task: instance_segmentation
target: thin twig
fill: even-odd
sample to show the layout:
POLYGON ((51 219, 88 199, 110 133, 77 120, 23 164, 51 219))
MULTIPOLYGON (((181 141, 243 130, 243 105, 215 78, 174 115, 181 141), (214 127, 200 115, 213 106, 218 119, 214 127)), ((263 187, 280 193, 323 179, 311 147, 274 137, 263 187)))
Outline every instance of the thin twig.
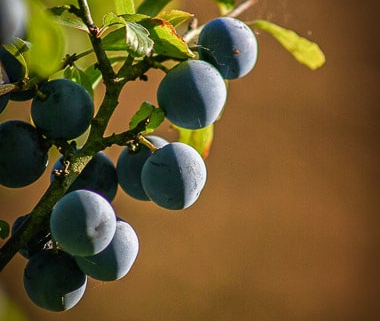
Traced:
POLYGON ((258 0, 245 0, 234 9, 230 12, 229 12, 227 16, 235 18, 242 14, 244 12, 252 6, 258 3, 260 1, 258 0))

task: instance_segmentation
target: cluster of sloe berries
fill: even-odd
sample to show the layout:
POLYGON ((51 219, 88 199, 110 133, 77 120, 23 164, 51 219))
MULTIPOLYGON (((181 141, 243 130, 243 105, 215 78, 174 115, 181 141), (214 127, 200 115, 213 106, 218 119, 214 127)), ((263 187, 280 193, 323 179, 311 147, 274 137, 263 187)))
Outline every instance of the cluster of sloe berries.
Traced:
MULTIPOLYGON (((88 276, 101 281, 110 281, 119 279, 127 274, 136 258, 139 247, 137 235, 129 224, 116 216, 111 203, 116 194, 118 184, 116 169, 111 160, 103 152, 98 152, 81 173, 64 196, 58 201, 51 213, 49 226, 38 232, 19 252, 29 260, 24 271, 24 288, 30 299, 38 306, 51 311, 63 311, 69 309, 79 302, 85 291, 88 276)), ((94 111, 92 99, 82 86, 70 80, 64 79, 57 79, 46 82, 39 89, 40 93, 32 98, 31 115, 34 125, 20 120, 11 120, 0 124, 0 184, 7 187, 22 187, 30 184, 40 177, 46 168, 48 159, 49 139, 71 140, 79 136, 89 127, 94 111)), ((53 166, 51 180, 59 179, 56 173, 65 173, 66 165, 63 155, 53 166)), ((11 232, 15 233, 30 218, 29 214, 16 219, 11 232)))
MULTIPOLYGON (((41 229, 19 252, 28 259, 24 274, 24 287, 29 298, 38 306, 51 311, 63 311, 71 308, 79 302, 85 291, 88 276, 101 281, 117 280, 126 275, 137 257, 139 246, 137 235, 129 224, 116 215, 111 204, 119 186, 131 197, 144 201, 152 201, 165 209, 178 210, 191 206, 198 198, 205 185, 207 173, 204 161, 195 148, 180 142, 169 142, 161 137, 152 135, 144 137, 152 145, 140 144, 136 150, 127 146, 122 151, 115 165, 102 151, 96 154, 53 208, 48 226, 41 229)), ((214 123, 219 117, 227 98, 226 80, 243 77, 254 67, 257 57, 257 41, 250 28, 238 19, 224 17, 213 20, 206 24, 200 34, 197 45, 199 58, 181 62, 168 72, 159 85, 157 92, 158 106, 163 109, 168 120, 178 126, 189 129, 199 129, 214 123)), ((10 100, 31 100, 31 118, 33 124, 19 120, 9 120, 0 124, 0 185, 11 188, 25 187, 40 178, 47 168, 49 150, 54 142, 75 140, 88 129, 94 116, 94 105, 91 97, 81 85, 68 79, 42 80, 37 89, 21 90, 0 97, 0 113, 10 100)), ((0 45, 0 81, 12 83, 21 81, 25 73, 20 63, 0 45)), ((52 167, 51 182, 70 170, 70 164, 62 155, 52 167)), ((17 25, 10 31, 3 27, 3 18, 1 15, 0 26, 0 44, 8 42, 17 32, 17 25)), ((11 233, 16 233, 30 218, 30 214, 17 218, 13 225, 11 233)))
MULTIPOLYGON (((49 227, 43 229, 38 233, 19 251, 28 261, 24 271, 23 282, 26 293, 33 303, 40 307, 50 311, 64 311, 70 309, 78 303, 84 294, 87 283, 87 275, 99 281, 113 281, 124 277, 130 270, 137 256, 139 248, 139 242, 135 231, 128 223, 116 216, 112 207, 106 199, 93 191, 80 189, 68 193, 58 201, 51 214, 49 227)), ((29 218, 29 214, 17 219, 13 224, 12 232, 16 232, 23 222, 29 218)))
MULTIPOLYGON (((30 299, 38 306, 51 311, 63 311, 69 309, 79 302, 85 291, 88 276, 101 281, 117 280, 127 274, 136 258, 139 245, 137 235, 131 226, 116 216, 111 204, 117 192, 118 184, 132 197, 142 200, 152 200, 157 204, 168 209, 182 209, 194 204, 205 184, 206 176, 206 168, 202 158, 197 151, 188 145, 178 142, 170 143, 157 135, 145 137, 158 149, 154 152, 143 144, 138 150, 133 152, 127 146, 122 152, 116 165, 102 152, 98 152, 87 165, 62 198, 57 202, 50 216, 50 226, 36 234, 19 252, 28 259, 23 278, 25 290, 30 299)), ((27 186, 35 181, 44 173, 48 162, 49 140, 72 140, 84 133, 90 125, 94 112, 93 100, 82 86, 68 79, 55 79, 39 85, 38 94, 33 96, 31 104, 31 117, 34 125, 17 119, 0 123, 0 185, 12 188, 27 186)), ((68 170, 66 159, 62 155, 52 167, 51 181, 58 179, 68 170)), ((16 220, 13 226, 13 234, 28 219, 29 214, 16 220)))

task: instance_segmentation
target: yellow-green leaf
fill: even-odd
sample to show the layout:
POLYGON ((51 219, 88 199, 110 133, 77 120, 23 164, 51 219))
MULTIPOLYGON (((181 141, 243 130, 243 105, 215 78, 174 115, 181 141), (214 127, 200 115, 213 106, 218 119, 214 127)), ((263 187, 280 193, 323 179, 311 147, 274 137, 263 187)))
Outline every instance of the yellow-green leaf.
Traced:
POLYGON ((287 50, 294 56, 296 60, 313 70, 320 68, 325 62, 325 55, 319 46, 315 43, 299 35, 292 30, 287 29, 280 26, 274 23, 268 21, 262 20, 257 20, 250 26, 261 29, 269 33, 277 39, 284 47, 287 50))
POLYGON ((235 0, 214 0, 214 2, 216 2, 218 4, 219 8, 221 14, 224 15, 228 14, 233 8, 235 5, 235 0))
POLYGON ((146 125, 144 131, 140 132, 143 134, 151 133, 164 121, 165 115, 164 111, 160 108, 155 107, 155 106, 148 102, 143 102, 139 109, 133 116, 130 121, 129 125, 129 129, 134 129, 138 126, 140 122, 144 121, 149 120, 146 125))
POLYGON ((149 31, 143 26, 135 22, 126 21, 124 27, 115 30, 106 35, 103 39, 103 45, 105 50, 110 51, 128 51, 131 55, 140 57, 145 56, 150 56, 152 52, 154 43, 152 39, 149 36, 149 31))
POLYGON ((177 27, 190 18, 194 16, 194 15, 188 12, 183 11, 179 10, 168 10, 170 11, 166 11, 159 13, 156 17, 156 18, 168 21, 170 23, 176 28, 177 27))
POLYGON ((64 57, 64 37, 62 31, 58 25, 54 23, 54 19, 49 15, 52 14, 47 11, 36 1, 29 1, 29 9, 30 11, 28 29, 28 38, 32 44, 29 66, 31 70, 34 73, 44 78, 49 76, 53 73, 57 71, 64 57))
POLYGON ((134 0, 114 0, 115 8, 116 8, 116 12, 118 15, 129 14, 133 14, 135 13, 134 0))
POLYGON ((112 12, 108 13, 103 16, 103 27, 107 27, 120 24, 121 25, 125 25, 126 23, 124 19, 120 16, 119 16, 112 12))
POLYGON ((53 18, 56 23, 63 26, 73 28, 79 30, 84 31, 88 33, 89 31, 86 25, 80 20, 62 16, 54 16, 53 18))
POLYGON ((4 49, 8 51, 21 65, 23 69, 24 73, 23 77, 27 76, 28 74, 28 68, 27 64, 26 57, 30 49, 31 44, 28 43, 19 38, 14 37, 12 42, 8 44, 3 45, 4 49))
POLYGON ((133 22, 126 22, 126 40, 127 48, 128 52, 135 56, 148 56, 152 53, 154 43, 150 37, 149 31, 140 24, 133 22))
POLYGON ((150 16, 156 16, 168 3, 172 1, 173 0, 144 0, 140 5, 137 10, 138 13, 141 13, 150 16))
POLYGON ((171 126, 176 129, 179 133, 178 141, 189 145, 196 149, 204 160, 208 156, 212 144, 214 133, 214 124, 210 125, 200 129, 194 130, 187 129, 173 125, 171 126))
POLYGON ((152 18, 139 14, 134 15, 124 15, 123 17, 126 22, 127 32, 122 28, 120 28, 107 34, 103 39, 103 45, 106 51, 113 51, 128 50, 131 54, 143 56, 144 55, 150 55, 153 48, 153 53, 177 59, 183 59, 194 58, 195 54, 190 50, 187 44, 181 36, 177 34, 176 30, 171 23, 165 20, 156 18, 152 18))
POLYGON ((194 58, 195 54, 190 50, 187 44, 182 37, 178 35, 175 29, 172 24, 165 20, 160 19, 156 18, 146 19, 140 21, 140 24, 146 28, 150 33, 150 37, 154 42, 154 52, 161 55, 178 59, 183 59, 194 58))

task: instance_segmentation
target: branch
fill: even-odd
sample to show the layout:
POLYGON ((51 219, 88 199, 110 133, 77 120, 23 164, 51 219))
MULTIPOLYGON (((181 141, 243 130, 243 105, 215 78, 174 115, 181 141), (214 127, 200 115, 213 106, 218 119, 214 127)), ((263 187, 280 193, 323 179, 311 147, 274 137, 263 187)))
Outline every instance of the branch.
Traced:
POLYGON ((104 83, 106 84, 113 81, 115 77, 115 74, 108 58, 102 45, 101 40, 99 36, 99 28, 95 26, 93 19, 91 15, 90 9, 88 5, 87 0, 78 0, 78 4, 80 9, 76 14, 80 17, 87 27, 89 31, 89 36, 96 56, 98 61, 98 67, 101 72, 103 76, 104 83))
MULTIPOLYGON (((144 130, 146 126, 145 122, 141 122, 136 128, 117 135, 113 135, 103 138, 105 130, 112 115, 118 104, 118 99, 123 87, 128 81, 132 81, 142 77, 149 69, 155 67, 156 60, 160 60, 158 56, 155 60, 151 59, 145 59, 133 65, 133 60, 129 60, 116 76, 104 49, 101 40, 98 36, 98 28, 93 24, 93 20, 86 0, 78 0, 80 9, 73 12, 82 19, 89 29, 89 37, 98 62, 98 67, 102 74, 104 84, 106 88, 106 93, 96 115, 92 120, 90 133, 86 142, 82 148, 75 153, 71 152, 69 147, 64 152, 64 156, 69 161, 68 173, 53 181, 32 211, 29 216, 30 218, 23 223, 18 230, 14 233, 10 237, 0 250, 0 271, 4 268, 18 251, 37 233, 49 224, 49 218, 53 208, 58 201, 67 191, 70 186, 88 163, 96 153, 114 144, 124 144, 129 140, 134 140, 138 138, 138 134, 144 130)), ((61 146, 65 142, 54 142, 57 147, 61 146)))
POLYGON ((105 148, 102 138, 109 120, 114 110, 118 104, 118 98, 122 88, 128 79, 132 78, 136 78, 146 72, 151 66, 147 63, 138 65, 132 69, 131 75, 122 82, 118 82, 109 60, 102 46, 101 39, 97 37, 98 28, 94 26, 89 7, 86 0, 78 0, 80 9, 75 12, 82 19, 89 29, 90 33, 90 40, 98 61, 98 67, 102 74, 106 89, 106 93, 97 113, 92 122, 92 128, 88 140, 82 149, 76 153, 68 154, 68 160, 70 164, 68 174, 59 179, 53 181, 30 214, 30 219, 26 220, 22 225, 7 241, 0 250, 0 271, 5 267, 16 253, 37 233, 44 227, 47 226, 51 211, 59 199, 65 194, 69 187, 96 153, 105 148))
POLYGON ((145 119, 144 119, 138 123, 136 127, 127 131, 117 134, 112 134, 111 136, 105 137, 103 138, 103 142, 106 147, 109 147, 113 145, 125 146, 126 145, 130 142, 132 142, 140 140, 145 140, 141 134, 140 133, 146 130, 146 128, 149 123, 149 117, 145 119))
POLYGON ((65 178, 64 180, 54 180, 30 214, 30 219, 26 220, 20 227, 7 241, 0 250, 0 271, 4 268, 18 251, 21 248, 37 233, 48 224, 48 219, 53 208, 56 203, 64 194, 75 179, 91 158, 80 156, 74 162, 76 170, 72 170, 65 178))

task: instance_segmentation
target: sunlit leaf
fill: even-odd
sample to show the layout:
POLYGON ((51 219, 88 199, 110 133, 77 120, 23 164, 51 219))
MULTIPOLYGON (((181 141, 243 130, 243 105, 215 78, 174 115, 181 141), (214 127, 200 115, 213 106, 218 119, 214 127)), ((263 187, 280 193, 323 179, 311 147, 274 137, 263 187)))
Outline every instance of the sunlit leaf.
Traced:
POLYGON ((60 28, 54 21, 51 14, 42 7, 35 1, 29 1, 29 9, 30 11, 28 27, 28 38, 32 44, 29 66, 32 72, 41 77, 47 77, 56 72, 62 62, 64 54, 64 37, 60 28))
POLYGON ((212 144, 214 133, 214 124, 210 125, 200 129, 194 130, 187 129, 173 125, 171 126, 176 129, 179 133, 178 141, 189 145, 196 149, 204 159, 208 156, 212 144))
POLYGON ((89 32, 87 27, 83 22, 83 21, 78 18, 74 19, 70 13, 70 16, 65 16, 64 14, 69 12, 71 6, 67 5, 61 5, 63 6, 58 6, 52 7, 48 9, 52 15, 51 16, 57 24, 68 27, 73 28, 87 32, 89 32))
POLYGON ((127 50, 135 55, 150 55, 152 48, 154 53, 165 56, 177 59, 186 59, 195 57, 194 53, 189 48, 187 44, 177 33, 173 25, 165 20, 156 18, 150 18, 144 15, 125 15, 123 16, 126 21, 126 29, 120 28, 107 34, 103 39, 103 45, 106 51, 118 51, 127 50))
POLYGON ((133 14, 135 13, 134 0, 114 0, 115 8, 116 8, 116 12, 118 15, 129 14, 133 14))
POLYGON ((60 6, 55 6, 48 9, 49 10, 55 15, 59 16, 70 10, 70 6, 68 5, 62 5, 60 6))
POLYGON ((320 68, 325 62, 325 56, 323 52, 319 46, 315 43, 303 37, 302 37, 292 30, 286 29, 275 24, 264 20, 256 20, 252 25, 252 27, 258 28, 263 30, 269 33, 277 39, 283 46, 287 50, 294 56, 297 61, 313 70, 320 68))
POLYGON ((103 18, 103 26, 110 26, 118 24, 125 25, 125 20, 121 17, 111 12, 112 13, 107 13, 103 18))
POLYGON ((146 134, 151 132, 158 128, 160 124, 164 121, 165 117, 164 111, 160 108, 155 107, 155 106, 148 102, 143 102, 139 109, 133 116, 130 121, 129 128, 132 129, 136 128, 137 125, 143 121, 148 120, 145 129, 141 134, 146 134))
POLYGON ((149 36, 149 31, 141 25, 135 22, 126 22, 125 27, 116 30, 110 33, 103 38, 103 45, 106 51, 116 51, 127 50, 131 55, 138 56, 149 56, 153 50, 153 46, 154 42, 149 36))
MULTIPOLYGON (((109 33, 103 37, 102 41, 104 49, 108 51, 127 51, 126 32, 126 27, 120 28, 109 33)), ((124 27, 128 22, 133 22, 135 23, 148 17, 144 15, 136 14, 134 15, 125 15, 124 18, 116 16, 118 19, 122 19, 124 27)), ((113 20, 114 14, 110 13, 105 16, 104 19, 105 27, 107 23, 111 23, 116 20, 113 20)))
POLYGON ((235 0, 212 0, 217 3, 219 7, 219 9, 222 15, 224 15, 231 11, 233 8, 235 4, 235 0))
POLYGON ((6 221, 0 220, 0 238, 3 239, 7 238, 9 235, 10 231, 10 227, 8 223, 6 221))
POLYGON ((193 14, 184 11, 178 10, 171 10, 169 11, 165 11, 158 14, 156 18, 157 18, 168 21, 169 23, 173 25, 173 27, 177 27, 190 18, 193 17, 193 14))
POLYGON ((12 42, 8 44, 3 45, 4 49, 8 51, 11 55, 15 57, 22 66, 25 72, 24 76, 28 75, 28 67, 26 59, 26 56, 30 50, 31 44, 26 42, 19 38, 13 38, 12 42))
POLYGON ((145 19, 139 22, 150 32, 150 36, 154 41, 154 52, 160 55, 178 59, 186 59, 195 57, 194 53, 190 50, 186 42, 177 33, 174 27, 168 22, 164 20, 155 18, 153 19, 145 19))
POLYGON ((166 5, 172 1, 173 0, 144 0, 137 10, 138 13, 146 14, 146 15, 154 17, 155 16, 160 12, 161 12, 166 5))
POLYGON ((82 21, 78 19, 74 19, 69 17, 59 16, 55 16, 52 18, 56 23, 66 27, 68 27, 83 31, 87 32, 88 33, 89 32, 87 27, 82 21))
POLYGON ((133 22, 127 22, 126 27, 126 39, 127 49, 132 55, 141 56, 149 56, 152 51, 154 43, 153 40, 149 36, 149 31, 140 24, 133 22))
POLYGON ((102 40, 103 46, 106 51, 123 51, 127 50, 126 37, 126 31, 124 27, 113 31, 106 35, 102 40))

